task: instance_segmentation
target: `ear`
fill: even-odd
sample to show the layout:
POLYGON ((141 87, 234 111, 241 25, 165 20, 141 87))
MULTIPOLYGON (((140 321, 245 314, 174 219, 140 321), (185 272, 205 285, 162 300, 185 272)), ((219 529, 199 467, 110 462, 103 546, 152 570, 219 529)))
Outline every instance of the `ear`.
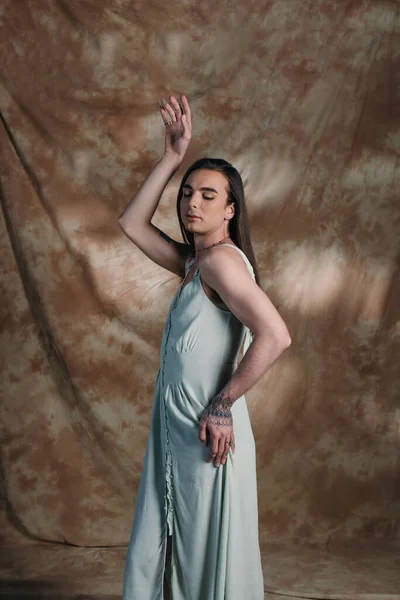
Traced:
POLYGON ((235 205, 233 201, 231 204, 227 206, 226 219, 229 220, 234 216, 235 212, 235 205))

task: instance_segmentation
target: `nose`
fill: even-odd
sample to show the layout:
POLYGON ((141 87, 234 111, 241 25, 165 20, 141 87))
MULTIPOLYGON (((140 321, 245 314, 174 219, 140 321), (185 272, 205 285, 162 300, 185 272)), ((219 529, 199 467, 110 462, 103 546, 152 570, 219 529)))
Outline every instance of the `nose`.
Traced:
POLYGON ((197 198, 195 194, 197 193, 195 192, 193 192, 188 201, 188 207, 197 206, 198 203, 197 198))

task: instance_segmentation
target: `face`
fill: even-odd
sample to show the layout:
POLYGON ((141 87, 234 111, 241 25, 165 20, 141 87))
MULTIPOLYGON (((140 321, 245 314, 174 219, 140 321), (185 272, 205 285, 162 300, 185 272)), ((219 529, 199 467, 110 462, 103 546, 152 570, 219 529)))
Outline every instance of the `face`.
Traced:
POLYGON ((180 214, 184 225, 186 229, 195 235, 206 236, 223 234, 224 238, 228 233, 229 218, 234 215, 234 204, 227 205, 229 185, 228 181, 222 173, 210 170, 199 169, 192 172, 186 180, 183 189, 182 196, 180 202, 180 214), (199 218, 192 220, 188 218, 188 214, 197 215, 199 218))

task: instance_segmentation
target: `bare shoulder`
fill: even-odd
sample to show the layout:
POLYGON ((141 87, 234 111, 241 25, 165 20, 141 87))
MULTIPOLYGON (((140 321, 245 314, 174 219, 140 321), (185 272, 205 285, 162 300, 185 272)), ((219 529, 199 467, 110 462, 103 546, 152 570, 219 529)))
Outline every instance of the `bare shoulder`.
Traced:
POLYGON ((246 275, 251 278, 248 268, 241 253, 236 250, 237 246, 231 245, 217 246, 207 251, 199 261, 200 272, 207 278, 207 276, 212 278, 217 277, 223 277, 224 279, 233 275, 240 276, 239 274, 246 275), (232 248, 228 246, 235 246, 232 248))
POLYGON ((222 301, 235 316, 255 334, 274 336, 280 340, 288 340, 288 333, 285 324, 271 301, 262 289, 253 278, 244 259, 237 250, 225 246, 212 248, 201 261, 201 276, 206 282, 218 295, 222 301))

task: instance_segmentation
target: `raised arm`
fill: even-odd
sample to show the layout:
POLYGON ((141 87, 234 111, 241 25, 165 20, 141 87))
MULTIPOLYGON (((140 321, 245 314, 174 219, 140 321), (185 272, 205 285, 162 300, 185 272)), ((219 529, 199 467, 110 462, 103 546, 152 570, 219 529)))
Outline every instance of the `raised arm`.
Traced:
POLYGON ((189 105, 185 96, 181 96, 180 104, 175 97, 171 96, 170 103, 164 101, 160 108, 161 116, 166 127, 164 156, 158 162, 124 210, 118 220, 120 227, 130 240, 136 245, 152 260, 164 268, 182 277, 185 272, 185 263, 188 257, 189 249, 188 245, 174 240, 151 223, 163 192, 167 184, 180 165, 186 152, 191 139, 191 114, 189 105))

